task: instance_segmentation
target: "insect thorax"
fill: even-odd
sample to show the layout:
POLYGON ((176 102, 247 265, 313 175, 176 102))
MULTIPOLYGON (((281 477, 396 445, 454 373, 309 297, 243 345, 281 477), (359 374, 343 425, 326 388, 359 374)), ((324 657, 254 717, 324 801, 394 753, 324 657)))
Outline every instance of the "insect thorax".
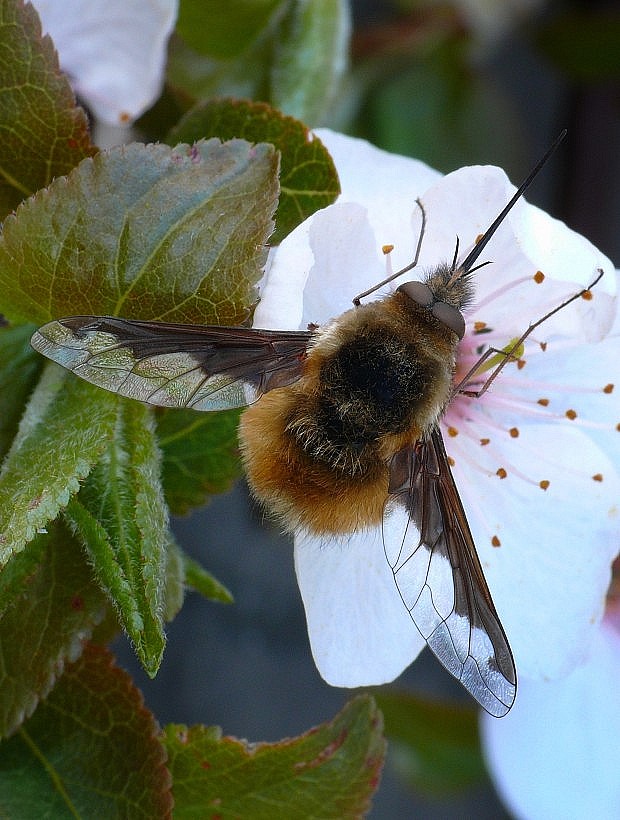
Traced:
POLYGON ((455 339, 425 310, 401 294, 395 294, 384 300, 360 307, 343 315, 316 343, 309 356, 310 377, 304 400, 300 402, 288 422, 287 429, 309 457, 351 476, 365 473, 378 458, 385 463, 395 449, 416 440, 438 419, 449 396, 454 365, 455 339))

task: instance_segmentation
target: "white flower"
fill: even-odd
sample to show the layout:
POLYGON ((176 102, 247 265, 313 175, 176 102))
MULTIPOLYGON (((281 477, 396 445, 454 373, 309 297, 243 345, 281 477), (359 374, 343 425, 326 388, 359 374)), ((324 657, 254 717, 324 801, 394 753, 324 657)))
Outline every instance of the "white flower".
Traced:
MULTIPOLYGON (((521 678, 551 678, 567 674, 587 656, 601 618, 618 531, 619 478, 611 450, 620 442, 618 394, 604 391, 617 374, 618 347, 601 341, 614 321, 616 283, 611 262, 585 239, 521 199, 488 245, 480 261, 494 260, 475 274, 477 299, 466 315, 468 329, 460 347, 458 373, 464 376, 482 344, 504 348, 532 323, 593 280, 599 267, 606 271, 589 301, 580 299, 545 322, 527 341, 522 366, 510 363, 481 398, 456 397, 441 424, 448 453, 456 462, 453 470, 491 592, 510 642, 521 678), (482 321, 489 333, 475 333, 482 321)), ((498 167, 467 167, 443 177, 420 162, 384 153, 366 143, 322 130, 317 132, 334 157, 344 191, 338 202, 304 222, 280 246, 266 275, 254 322, 257 327, 296 329, 323 322, 351 307, 351 298, 386 277, 382 246, 395 245, 390 258, 395 271, 412 261, 422 217, 414 199, 421 197, 427 218, 419 271, 452 259, 457 235, 461 240, 460 259, 503 208, 515 190, 498 167)), ((380 529, 372 529, 326 547, 321 539, 298 536, 295 540, 296 571, 305 607, 313 654, 321 675, 333 685, 356 686, 389 682, 414 660, 424 644, 401 601, 385 557, 380 529)), ((415 270, 403 278, 419 278, 415 270)))
POLYGON ((178 0, 55 0, 34 0, 34 5, 41 19, 43 31, 51 36, 58 51, 61 67, 69 76, 76 94, 83 99, 97 119, 112 125, 127 125, 149 108, 161 92, 168 40, 177 16, 178 0))
POLYGON ((483 715, 481 724, 483 745, 490 772, 500 796, 516 818, 527 820, 579 820, 590 817, 600 820, 616 820, 620 815, 620 780, 618 776, 617 753, 620 730, 620 699, 618 695, 618 683, 620 679, 620 634, 616 626, 606 619, 594 636, 588 661, 564 679, 538 682, 523 680, 519 697, 512 711, 502 721, 483 715))

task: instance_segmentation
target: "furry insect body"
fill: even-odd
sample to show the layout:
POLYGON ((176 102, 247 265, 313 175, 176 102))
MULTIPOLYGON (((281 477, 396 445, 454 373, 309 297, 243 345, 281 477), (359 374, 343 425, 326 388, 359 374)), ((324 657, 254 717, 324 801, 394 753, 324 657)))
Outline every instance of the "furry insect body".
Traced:
MULTIPOLYGON (((388 493, 390 460, 397 452, 423 438, 438 421, 451 395, 458 336, 433 315, 432 304, 420 305, 402 289, 387 297, 351 310, 316 331, 310 344, 300 380, 288 387, 272 391, 242 415, 240 434, 245 470, 254 495, 290 531, 302 529, 318 534, 342 534, 380 523, 388 493)), ((430 277, 426 283, 432 291, 433 281, 430 277)))

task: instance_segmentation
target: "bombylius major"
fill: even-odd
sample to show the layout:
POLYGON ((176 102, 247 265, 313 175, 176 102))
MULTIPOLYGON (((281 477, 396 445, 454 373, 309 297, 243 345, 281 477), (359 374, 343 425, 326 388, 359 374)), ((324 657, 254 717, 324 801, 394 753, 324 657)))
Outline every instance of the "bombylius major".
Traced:
POLYGON ((289 530, 336 538, 379 524, 398 506, 409 522, 398 544, 385 544, 386 556, 405 607, 433 653, 491 715, 504 716, 512 706, 516 693, 516 672, 512 654, 489 591, 448 461, 438 423, 450 402, 459 393, 478 396, 485 391, 535 327, 587 291, 581 290, 531 325, 506 351, 486 350, 479 363, 460 384, 454 385, 457 348, 466 328, 461 311, 473 297, 473 265, 496 230, 564 136, 563 131, 464 260, 457 265, 458 244, 451 264, 440 264, 421 281, 404 282, 389 296, 361 305, 361 299, 416 266, 423 237, 425 214, 420 202, 423 221, 414 262, 353 300, 354 307, 324 326, 296 332, 213 326, 195 326, 90 316, 63 318, 43 326, 31 339, 34 348, 86 380, 121 395, 157 405, 210 411, 249 406, 242 415, 239 432, 244 465, 253 494, 289 530), (476 393, 467 388, 473 374, 492 352, 502 358, 476 393))

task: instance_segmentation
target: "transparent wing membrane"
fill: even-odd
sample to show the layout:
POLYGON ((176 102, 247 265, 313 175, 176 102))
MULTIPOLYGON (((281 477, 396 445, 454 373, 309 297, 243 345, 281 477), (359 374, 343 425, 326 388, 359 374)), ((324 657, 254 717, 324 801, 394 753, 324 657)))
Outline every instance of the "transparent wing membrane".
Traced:
POLYGON ((435 426, 428 440, 400 452, 393 458, 390 469, 390 494, 386 510, 388 516, 392 505, 401 505, 408 512, 409 524, 400 542, 383 544, 402 599, 416 626, 432 651, 447 670, 461 682, 486 711, 500 718, 512 707, 516 694, 516 671, 511 651, 491 598, 447 459, 440 431, 435 426))
POLYGON ((188 408, 210 411, 247 406, 269 390, 292 383, 299 378, 310 332, 266 331, 235 327, 199 326, 127 320, 108 317, 83 316, 67 318, 51 322, 34 333, 31 343, 35 349, 87 381, 121 395, 159 406, 188 408))

